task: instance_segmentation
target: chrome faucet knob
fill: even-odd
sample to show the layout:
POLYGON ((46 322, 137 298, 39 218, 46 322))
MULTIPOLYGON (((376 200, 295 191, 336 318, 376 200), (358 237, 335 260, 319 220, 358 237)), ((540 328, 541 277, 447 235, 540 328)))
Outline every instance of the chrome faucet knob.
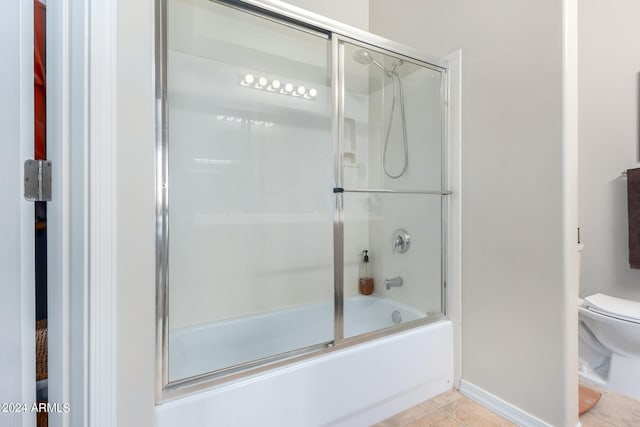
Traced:
POLYGON ((396 229, 392 235, 392 253, 395 254, 396 252, 400 253, 404 253, 408 251, 410 247, 411 240, 410 236, 406 230, 402 229, 396 229))

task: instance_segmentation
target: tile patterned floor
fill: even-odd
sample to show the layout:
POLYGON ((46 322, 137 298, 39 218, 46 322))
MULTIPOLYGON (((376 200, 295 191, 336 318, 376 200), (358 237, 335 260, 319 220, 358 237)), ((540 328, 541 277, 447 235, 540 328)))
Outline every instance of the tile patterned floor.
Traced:
POLYGON ((375 425, 374 427, 491 427, 501 427, 514 426, 516 425, 492 412, 484 407, 454 390, 451 390, 391 417, 375 425))
MULTIPOLYGON (((455 390, 451 390, 380 422, 373 427, 510 427, 516 425, 498 415, 455 390)), ((640 401, 605 390, 587 383, 583 384, 602 392, 602 398, 591 411, 579 418, 583 427, 640 427, 640 401)))
POLYGON ((640 401, 634 399, 626 396, 620 395, 587 383, 582 384, 603 393, 595 407, 581 417, 580 421, 583 427, 635 427, 640 426, 640 401))

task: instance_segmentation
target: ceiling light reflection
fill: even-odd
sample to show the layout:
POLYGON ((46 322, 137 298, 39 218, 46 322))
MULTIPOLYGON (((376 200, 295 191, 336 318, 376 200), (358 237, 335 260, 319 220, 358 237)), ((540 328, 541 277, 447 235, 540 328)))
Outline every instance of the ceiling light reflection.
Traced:
POLYGON ((277 79, 270 80, 266 77, 262 76, 257 77, 252 74, 248 73, 241 77, 240 84, 241 86, 261 90, 297 97, 309 100, 315 100, 318 94, 318 90, 314 88, 307 89, 306 87, 301 85, 297 86, 295 84, 287 82, 283 82, 277 79))

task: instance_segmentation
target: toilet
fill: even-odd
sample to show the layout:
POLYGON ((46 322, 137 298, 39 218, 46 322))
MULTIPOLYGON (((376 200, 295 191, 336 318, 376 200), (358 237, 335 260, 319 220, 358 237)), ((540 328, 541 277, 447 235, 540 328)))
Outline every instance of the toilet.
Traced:
POLYGON ((598 293, 585 298, 579 301, 578 312, 579 316, 579 337, 580 377, 609 389, 640 400, 640 302, 617 298, 598 293))
MULTIPOLYGON (((606 388, 640 400, 640 302, 619 298, 598 293, 578 300, 579 338, 579 373, 581 378, 606 388)), ((584 245, 578 243, 578 280, 579 278, 579 266, 584 245)))

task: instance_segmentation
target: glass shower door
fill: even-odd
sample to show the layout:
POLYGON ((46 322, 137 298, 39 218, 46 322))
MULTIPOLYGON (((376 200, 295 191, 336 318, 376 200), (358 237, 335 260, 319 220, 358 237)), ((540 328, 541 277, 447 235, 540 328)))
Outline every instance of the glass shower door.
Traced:
POLYGON ((443 312, 444 256, 443 252, 446 193, 443 178, 443 147, 444 127, 443 70, 375 47, 351 40, 341 40, 338 45, 340 62, 343 71, 341 76, 343 100, 341 113, 340 154, 343 194, 344 253, 343 266, 344 296, 344 334, 346 338, 375 331, 431 316, 441 316, 443 312), (359 286, 373 281, 373 293, 359 286), (368 263, 363 263, 363 251, 367 251, 368 263))
POLYGON ((168 234, 169 382, 235 367, 243 368, 271 357, 333 341, 333 199, 330 191, 333 181, 331 109, 330 42, 325 35, 206 0, 168 0, 167 16, 166 100, 168 119, 168 234))

